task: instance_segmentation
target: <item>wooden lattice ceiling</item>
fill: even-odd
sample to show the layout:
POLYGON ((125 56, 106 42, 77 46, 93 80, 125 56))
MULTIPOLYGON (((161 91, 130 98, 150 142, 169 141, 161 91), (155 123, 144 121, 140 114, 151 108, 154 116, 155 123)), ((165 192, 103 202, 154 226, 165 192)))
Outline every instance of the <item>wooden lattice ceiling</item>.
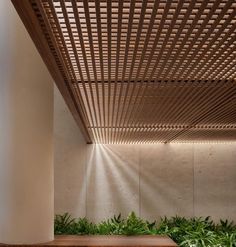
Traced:
POLYGON ((110 0, 104 1, 92 0, 12 0, 18 12, 55 80, 69 107, 86 138, 87 142, 110 143, 140 143, 182 141, 236 141, 236 27, 236 1, 230 0, 110 0))

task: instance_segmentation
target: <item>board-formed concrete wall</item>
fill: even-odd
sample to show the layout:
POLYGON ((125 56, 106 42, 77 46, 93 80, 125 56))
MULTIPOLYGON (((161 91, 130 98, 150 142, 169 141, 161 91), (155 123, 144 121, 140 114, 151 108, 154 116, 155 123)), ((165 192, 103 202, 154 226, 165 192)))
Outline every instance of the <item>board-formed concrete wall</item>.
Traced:
POLYGON ((86 216, 95 222, 122 212, 125 217, 130 211, 135 211, 138 215, 150 219, 157 219, 161 216, 169 216, 180 215, 189 217, 194 216, 212 216, 213 219, 228 218, 236 221, 236 143, 200 144, 176 144, 178 143, 147 145, 86 145, 79 130, 56 88, 55 93, 55 116, 54 131, 55 153, 55 213, 69 212, 74 216, 81 217, 86 216))

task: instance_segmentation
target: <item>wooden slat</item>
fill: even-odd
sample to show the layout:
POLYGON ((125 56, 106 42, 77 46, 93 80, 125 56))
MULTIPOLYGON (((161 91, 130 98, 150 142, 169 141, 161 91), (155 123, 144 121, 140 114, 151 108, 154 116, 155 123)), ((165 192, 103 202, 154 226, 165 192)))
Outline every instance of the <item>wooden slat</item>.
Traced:
POLYGON ((78 103, 74 97, 72 87, 68 84, 70 84, 70 78, 67 78, 65 74, 67 71, 61 70, 62 65, 63 61, 58 61, 55 56, 54 51, 55 51, 55 47, 50 46, 48 41, 45 37, 39 22, 39 16, 37 16, 33 8, 33 4, 29 1, 11 0, 25 26, 36 46, 52 77, 57 85, 75 120, 79 126, 88 144, 92 142, 92 137, 87 128, 87 123, 85 122, 85 118, 78 103))
POLYGON ((171 1, 161 0, 103 0, 99 1, 91 0, 39 0, 30 0, 24 1, 27 8, 19 4, 20 0, 12 0, 16 7, 23 17, 33 38, 59 86, 75 116, 89 142, 93 141, 97 143, 147 143, 179 141, 196 141, 235 140, 236 111, 235 107, 236 101, 236 2, 225 0, 175 0, 171 1))

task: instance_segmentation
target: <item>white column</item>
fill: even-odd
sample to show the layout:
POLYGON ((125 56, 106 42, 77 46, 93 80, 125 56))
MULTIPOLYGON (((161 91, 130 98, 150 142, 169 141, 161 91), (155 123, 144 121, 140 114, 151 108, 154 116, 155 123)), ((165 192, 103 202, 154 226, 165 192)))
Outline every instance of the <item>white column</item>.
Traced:
POLYGON ((1 0, 0 3, 0 243, 17 244, 27 244, 47 242, 53 239, 53 219, 54 215, 53 202, 53 115, 53 83, 51 78, 13 6, 9 0, 1 0))

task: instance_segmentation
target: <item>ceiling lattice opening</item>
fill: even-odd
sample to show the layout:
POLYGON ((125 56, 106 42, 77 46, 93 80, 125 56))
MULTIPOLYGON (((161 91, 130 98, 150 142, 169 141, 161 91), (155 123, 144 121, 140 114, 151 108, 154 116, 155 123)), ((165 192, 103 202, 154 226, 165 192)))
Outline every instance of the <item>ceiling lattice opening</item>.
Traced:
MULTIPOLYGON (((13 1, 43 57, 45 52, 45 45, 51 53, 48 66, 60 88, 66 85, 75 106, 70 107, 75 118, 79 118, 79 122, 88 142, 103 143, 147 143, 181 141, 236 141, 236 135, 236 32, 236 2, 232 0, 126 0, 122 1, 116 0, 99 1, 83 0, 32 0, 24 6, 20 5, 19 0, 13 1), (27 20, 38 24, 38 29, 31 28, 27 20), (57 70, 52 66, 53 62, 57 66, 57 70), (63 79, 63 83, 59 79, 59 74, 63 79)), ((64 95, 66 100, 70 103, 68 97, 64 95)))

